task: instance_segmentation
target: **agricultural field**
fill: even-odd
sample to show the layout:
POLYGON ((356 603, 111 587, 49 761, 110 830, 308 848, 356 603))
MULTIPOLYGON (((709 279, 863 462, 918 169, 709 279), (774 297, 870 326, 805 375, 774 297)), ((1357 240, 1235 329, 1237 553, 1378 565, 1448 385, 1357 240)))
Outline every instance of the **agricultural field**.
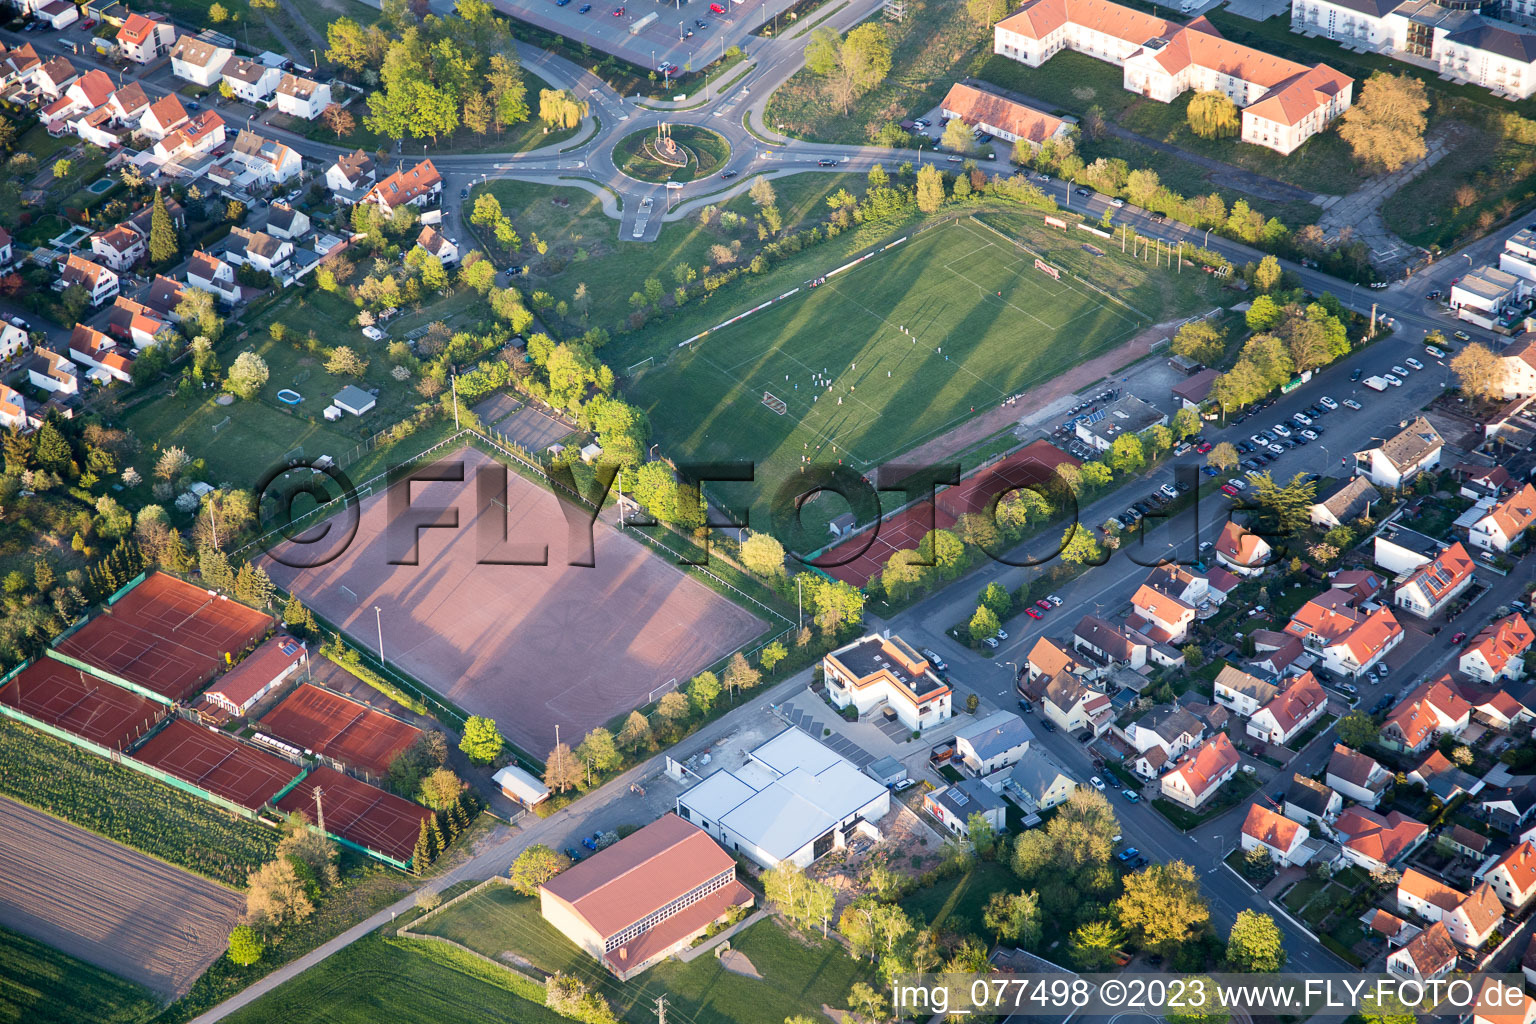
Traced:
POLYGON ((139 1024, 150 1019, 158 1009, 158 1003, 146 989, 8 929, 0 928, 0 963, 4 964, 4 984, 0 984, 0 1021, 4 1024, 77 1024, 85 1020, 97 1024, 139 1024))
POLYGON ((181 995, 227 946, 227 937, 245 905, 241 894, 190 874, 20 804, 0 799, 0 864, 7 865, 6 884, 0 891, 0 913, 11 927, 167 997, 181 995))
MULTIPOLYGON (((796 478, 803 460, 847 465, 863 473, 1083 361, 1121 345, 1146 325, 1213 305, 1219 287, 1208 275, 1153 270, 1116 252, 1089 253, 1080 238, 1042 228, 1034 215, 1000 213, 940 226, 727 328, 712 332, 638 375, 625 391, 631 401, 645 409, 669 457, 699 460, 748 459, 757 467, 750 506, 756 523, 771 522, 774 489, 796 478), (1035 256, 1013 244, 1019 238, 1054 266, 1083 275, 1052 278, 1034 266, 1035 256)), ((734 484, 735 501, 746 502, 746 489, 734 484)))
POLYGON ((0 792, 97 834, 228 885, 243 885, 247 874, 274 856, 278 833, 257 823, 235 818, 208 803, 161 784, 141 774, 12 721, 0 717, 0 792))
POLYGON ((509 887, 490 887, 429 920, 417 931, 449 938, 494 959, 511 952, 545 971, 560 970, 580 977, 606 997, 619 1017, 630 1024, 654 1024, 656 998, 665 993, 670 1009, 694 1024, 781 1024, 786 1017, 804 1014, 820 1020, 821 1005, 845 1006, 848 990, 855 981, 872 981, 866 965, 851 959, 837 942, 813 937, 803 941, 789 934, 776 919, 766 919, 732 936, 731 947, 747 956, 761 976, 761 981, 726 971, 713 956, 706 955, 686 964, 671 959, 622 984, 611 978, 598 964, 542 919, 535 899, 519 896, 509 887))

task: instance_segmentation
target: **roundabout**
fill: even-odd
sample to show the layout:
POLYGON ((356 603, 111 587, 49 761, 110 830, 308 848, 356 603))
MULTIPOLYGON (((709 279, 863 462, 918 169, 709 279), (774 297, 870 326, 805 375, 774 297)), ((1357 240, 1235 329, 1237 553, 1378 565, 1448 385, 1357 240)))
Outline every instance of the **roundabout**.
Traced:
POLYGON ((634 132, 620 140, 613 148, 613 160, 618 170, 627 176, 647 183, 688 182, 707 176, 724 167, 731 156, 731 146, 724 136, 710 129, 694 125, 664 124, 634 132))

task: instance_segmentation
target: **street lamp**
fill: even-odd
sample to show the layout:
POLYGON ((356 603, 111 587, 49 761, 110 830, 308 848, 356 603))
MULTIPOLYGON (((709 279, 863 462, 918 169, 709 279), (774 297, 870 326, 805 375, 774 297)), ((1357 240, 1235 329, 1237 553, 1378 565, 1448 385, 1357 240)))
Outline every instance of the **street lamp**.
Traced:
POLYGON ((382 668, 385 664, 385 660, 382 631, 381 614, 380 606, 375 605, 376 617, 376 623, 378 631, 378 638, 379 656, 382 668))

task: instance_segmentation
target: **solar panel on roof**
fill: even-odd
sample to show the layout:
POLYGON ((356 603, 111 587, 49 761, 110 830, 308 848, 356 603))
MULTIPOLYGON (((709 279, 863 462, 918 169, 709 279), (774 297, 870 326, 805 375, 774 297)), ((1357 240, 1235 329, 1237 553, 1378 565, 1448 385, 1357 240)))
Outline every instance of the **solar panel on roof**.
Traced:
POLYGON ((963 806, 968 803, 969 799, 967 794, 957 789, 951 789, 951 796, 952 802, 957 806, 963 806))

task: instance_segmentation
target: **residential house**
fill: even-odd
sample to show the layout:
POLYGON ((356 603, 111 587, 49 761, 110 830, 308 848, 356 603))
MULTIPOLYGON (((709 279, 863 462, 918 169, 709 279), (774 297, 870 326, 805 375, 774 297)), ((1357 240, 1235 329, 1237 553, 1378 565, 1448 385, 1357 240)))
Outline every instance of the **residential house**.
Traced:
POLYGON ((1173 385, 1171 391, 1174 398, 1178 400, 1180 407, 1198 413, 1210 403, 1210 396, 1214 383, 1221 375, 1220 371, 1212 368, 1206 368, 1194 373, 1173 385))
POLYGON ((29 381, 32 385, 60 397, 68 397, 79 393, 78 369, 68 358, 50 349, 38 347, 23 364, 29 381))
POLYGON ((1534 717, 1531 708, 1506 690, 1487 691, 1468 686, 1462 691, 1472 705, 1473 719, 1502 732, 1510 732, 1521 727, 1528 726, 1534 717))
POLYGON ((1272 548, 1263 538, 1235 522, 1228 521, 1214 546, 1218 562, 1239 576, 1251 577, 1259 575, 1270 563, 1272 548))
POLYGON ((978 814, 999 833, 1006 832, 1006 805, 982 779, 967 779, 927 792, 923 797, 923 808, 953 834, 966 835, 971 815, 978 814))
POLYGON ((125 222, 91 236, 91 250, 102 262, 115 271, 126 271, 146 255, 146 240, 125 222))
POLYGON ((72 252, 67 259, 59 280, 63 288, 78 286, 85 290, 91 307, 97 307, 115 297, 119 290, 119 276, 113 271, 72 252))
POLYGON ((30 339, 27 331, 13 324, 0 321, 0 361, 9 361, 17 355, 26 351, 30 345, 30 339))
POLYGON ((445 266, 455 263, 459 258, 459 250, 457 244, 439 232, 435 226, 425 225, 418 236, 416 245, 429 253, 445 266))
POLYGON ((1461 672, 1483 683, 1493 684, 1502 680, 1515 681, 1525 675, 1525 658, 1536 636, 1527 620, 1517 612, 1484 626, 1461 653, 1458 666, 1461 672))
POLYGON ((181 35, 170 51, 172 72, 175 77, 206 87, 211 87, 221 79, 224 67, 234 56, 233 50, 189 35, 181 35))
POLYGON ((285 203, 273 202, 269 208, 269 213, 265 231, 275 237, 290 240, 297 240, 308 232, 311 226, 310 218, 302 211, 285 203))
POLYGON ((1286 746, 1324 715, 1328 704, 1328 694, 1309 670, 1288 684, 1286 688, 1250 718, 1245 729, 1250 736, 1276 746, 1286 746))
POLYGON ((1249 635, 1253 641, 1255 653, 1248 663, 1249 667, 1272 678, 1277 679, 1304 671, 1317 660, 1308 653, 1299 638, 1283 632, 1265 629, 1255 629, 1249 635))
POLYGON ((1353 806, 1344 810, 1334 824, 1334 831, 1343 838, 1343 851, 1346 859, 1370 871, 1384 870, 1420 844, 1428 833, 1428 826, 1395 810, 1384 816, 1363 806, 1353 806))
POLYGON ((1362 612, 1347 603, 1347 598, 1333 597, 1340 592, 1331 591, 1310 600, 1298 610, 1287 624, 1284 631, 1300 640, 1306 651, 1320 658, 1325 668, 1338 675, 1356 677, 1368 671, 1401 642, 1405 633, 1389 609, 1380 606, 1369 612, 1362 612))
POLYGON ((6 385, 0 383, 0 428, 19 431, 25 429, 28 423, 28 413, 26 399, 21 393, 6 385))
POLYGON ((1373 559, 1375 564, 1395 575, 1410 574, 1437 557, 1446 545, 1440 541, 1393 523, 1385 526, 1373 537, 1373 559))
POLYGON ((228 304, 238 303, 241 296, 241 288, 237 282, 234 269, 228 262, 201 250, 195 250, 186 271, 187 284, 194 288, 212 293, 219 299, 228 304))
POLYGON ((1096 616, 1084 615, 1074 629, 1073 641, 1075 649, 1093 660, 1101 670, 1114 666, 1139 669, 1147 664, 1151 640, 1132 628, 1121 627, 1096 616))
POLYGON ((68 349, 70 360, 78 366, 90 367, 87 376, 102 383, 117 380, 127 383, 132 382, 132 353, 124 354, 113 339, 102 332, 78 323, 73 330, 68 349))
POLYGON ((298 153, 287 145, 264 137, 248 130, 240 130, 231 151, 231 160, 239 164, 265 184, 282 184, 300 175, 302 162, 298 153))
POLYGON ((1163 796, 1189 808, 1199 808, 1227 781, 1235 775, 1240 765, 1240 757, 1225 733, 1218 733, 1178 758, 1174 768, 1162 777, 1160 786, 1163 796))
POLYGON ((1168 424, 1168 415, 1132 394, 1126 394, 1091 416, 1078 419, 1074 429, 1077 437, 1098 452, 1108 452, 1119 437, 1132 434, 1139 434, 1155 426, 1168 424))
POLYGON ((152 141, 159 141, 186 124, 189 120, 189 116, 176 94, 171 93, 153 102, 138 122, 138 130, 152 141))
POLYGON ((185 287, 182 283, 163 275, 157 275, 145 300, 145 304, 157 315, 170 322, 179 322, 180 318, 174 312, 185 297, 185 287))
POLYGON ((1492 828, 1511 835, 1527 827, 1536 813, 1536 777, 1525 776, 1512 779, 1506 786, 1485 786, 1478 797, 1478 810, 1492 828))
POLYGON ((1348 603, 1355 607, 1361 607, 1364 602, 1374 600, 1384 587, 1384 580, 1377 573, 1363 569, 1339 570, 1329 574, 1330 589, 1343 592, 1348 603))
POLYGON ((1356 472, 1363 474, 1376 486, 1397 489, 1411 482, 1419 473, 1436 468, 1439 464, 1444 441, 1427 419, 1421 416, 1403 425, 1398 433, 1375 447, 1355 452, 1356 472))
POLYGON ((1536 488, 1528 483, 1493 506, 1485 516, 1471 526, 1468 532, 1468 541, 1473 547, 1488 551, 1507 552, 1518 539, 1536 524, 1536 488))
POLYGON ((1124 89, 1167 104, 1188 90, 1221 90, 1242 110, 1240 139, 1288 154, 1346 110, 1352 102, 1353 80, 1321 63, 1309 67, 1227 40, 1203 17, 1183 25, 1105 0, 1033 0, 994 27, 994 52, 1035 68, 1061 49, 1072 49, 1123 68, 1124 89))
POLYGON ((282 76, 281 69, 260 62, 233 56, 222 69, 222 80, 230 86, 236 98, 248 103, 270 106, 282 76))
POLYGON ((1474 579, 1472 559, 1462 544, 1458 541, 1420 568, 1394 592, 1394 604, 1422 618, 1430 618, 1445 611, 1457 597, 1471 585, 1474 579))
POLYGON ((1046 141, 1069 134, 1072 125, 1057 117, 992 92, 957 82, 950 89, 940 104, 942 116, 947 119, 958 118, 969 127, 1010 143, 1024 142, 1030 150, 1037 152, 1046 141))
POLYGON ((223 143, 226 137, 225 124, 222 118, 213 110, 205 110, 190 118, 181 126, 156 142, 153 153, 156 157, 167 164, 174 162, 191 162, 207 155, 223 143))
POLYGON ((1326 769, 1325 781, 1328 787, 1336 791, 1344 797, 1369 807, 1375 807, 1393 779, 1392 773, 1370 757, 1341 744, 1336 744, 1326 769))
POLYGON ((1026 813, 1039 813, 1066 801, 1077 788, 1077 782, 1062 766, 1042 750, 1031 746, 1012 768, 1004 785, 1004 791, 1013 797, 1026 813))
POLYGON ((116 121, 137 131, 141 121, 152 105, 148 95, 141 84, 137 82, 130 82, 114 91, 107 104, 111 115, 116 121))
POLYGON ((1189 629, 1196 619, 1197 609, 1179 598, 1156 589, 1144 583, 1137 590, 1131 600, 1133 613, 1127 622, 1131 627, 1157 641, 1175 644, 1181 643, 1187 639, 1189 629))
POLYGON ((340 156, 326 169, 325 180, 328 189, 345 197, 349 195, 361 198, 365 190, 371 187, 375 179, 374 161, 371 156, 360 149, 353 153, 340 156))
POLYGON ((1125 738, 1136 748, 1137 755, 1132 762, 1133 770, 1147 778, 1157 778, 1165 767, 1205 737, 1205 727, 1193 713, 1177 705, 1161 705, 1151 709, 1147 713, 1124 729, 1125 738))
POLYGON ((26 85, 31 83, 35 75, 43 65, 33 45, 27 44, 9 49, 0 41, 0 87, 8 88, 13 85, 26 85))
POLYGON ((129 14, 116 35, 118 51, 125 59, 141 64, 147 64, 169 53, 175 41, 175 27, 160 15, 145 15, 134 12, 129 14))
POLYGON ((107 333, 120 340, 131 344, 135 350, 140 350, 162 339, 171 329, 170 322, 150 307, 135 300, 119 295, 108 312, 105 327, 107 333))
POLYGON ((261 231, 254 231, 239 227, 231 229, 231 237, 235 240, 233 248, 226 254, 233 258, 238 254, 244 265, 274 275, 282 274, 293 257, 294 249, 293 243, 285 239, 280 239, 261 231), (243 243, 243 251, 238 247, 243 243))
POLYGON ((959 729, 955 734, 956 754, 968 770, 979 776, 989 775, 1017 762, 1029 748, 1033 733, 1018 715, 1008 711, 998 710, 959 729))
POLYGON ((392 216, 393 210, 404 205, 424 206, 440 194, 443 186, 442 178, 430 159, 425 159, 408 170, 401 169, 378 181, 364 194, 361 201, 378 204, 387 216, 392 216))
POLYGON ((1197 609, 1224 604, 1226 593, 1213 586, 1210 577, 1202 575, 1185 566, 1171 563, 1152 568, 1143 584, 1158 592, 1175 598, 1197 609))
POLYGON ((1493 888, 1485 882, 1468 895, 1412 867, 1403 871, 1397 887, 1397 904, 1402 913, 1411 914, 1428 923, 1444 923, 1453 940, 1470 949, 1479 948, 1503 918, 1503 909, 1493 888))
POLYGON ((1227 664, 1220 671, 1214 681, 1214 699, 1234 713, 1246 717, 1251 717, 1280 694, 1281 688, 1227 664))
POLYGON ((1485 977, 1482 982, 1471 1014, 1462 1014, 1462 1020, 1468 1024, 1533 1024, 1536 1020, 1536 999, 1524 993, 1520 988, 1502 985, 1496 978, 1485 977))
POLYGON ((276 107, 282 114, 313 121, 332 103, 331 85, 289 73, 282 75, 276 89, 276 107))
POLYGON ((1360 921, 1385 939, 1389 950, 1405 945, 1422 932, 1421 928, 1400 918, 1381 908, 1372 908, 1362 915, 1360 921))
POLYGON ((1072 651, 1058 641, 1042 636, 1033 645, 1026 659, 1028 678, 1032 680, 1044 677, 1051 677, 1063 672, 1080 675, 1088 667, 1073 655, 1072 651))
MULTIPOLYGON (((1500 359, 1504 371, 1503 378, 1504 398, 1509 399, 1536 396, 1536 337, 1527 334, 1502 351, 1500 359)), ((1535 232, 1532 240, 1536 240, 1535 232)))
POLYGON ((1485 883, 1490 886, 1504 905, 1517 911, 1525 907, 1536 895, 1536 844, 1526 840, 1495 859, 1480 872, 1485 883))
POLYGON ((1325 784, 1294 772, 1292 780, 1285 794, 1282 810, 1286 817, 1310 826, 1318 826, 1320 830, 1326 833, 1331 823, 1343 809, 1343 798, 1325 784))
POLYGON ((10 233, 3 228, 0 228, 0 267, 8 267, 13 261, 14 257, 12 239, 10 233))
POLYGON ((1416 936, 1405 945, 1389 953, 1386 965, 1387 972, 1398 977, 1421 981, 1437 980, 1448 974, 1455 968, 1458 957, 1457 948, 1444 922, 1436 922, 1416 936))
POLYGON ((1456 767, 1440 750, 1432 750, 1422 762, 1406 775, 1407 782, 1422 786, 1445 804, 1463 793, 1470 792, 1481 788, 1480 780, 1456 767))
POLYGON ((755 897, 736 879, 737 861, 697 826, 670 813, 539 885, 540 913, 544 920, 622 981, 628 980, 660 960, 688 946, 713 925, 752 906, 755 897))
POLYGON ((1493 840, 1458 824, 1452 826, 1450 830, 1441 832, 1438 841, 1439 845, 1452 855, 1482 862, 1487 858, 1493 846, 1493 840))
POLYGON ((1520 301, 1529 290, 1531 280, 1493 266, 1481 266, 1470 270, 1461 277, 1453 281, 1447 300, 1449 305, 1459 318, 1491 329, 1505 311, 1520 301))
POLYGON ((838 708, 855 707, 861 716, 881 706, 888 706, 907 729, 921 731, 951 718, 952 690, 934 672, 929 661, 899 637, 869 634, 824 656, 823 667, 828 699, 838 708))
POLYGON ((60 131, 54 126, 107 105, 114 91, 115 87, 111 77, 99 69, 93 69, 69 83, 58 98, 41 109, 38 115, 40 121, 49 127, 57 135, 60 131))
POLYGON ((65 91, 79 76, 73 64, 65 57, 55 56, 42 63, 32 74, 31 81, 42 97, 50 101, 56 100, 63 96, 65 91))
MULTIPOLYGON (((141 235, 147 238, 151 235, 153 219, 153 201, 150 201, 130 216, 126 223, 141 235)), ((161 191, 168 216, 173 227, 179 231, 184 229, 186 224, 185 210, 179 202, 161 191)))
POLYGON ((1094 689, 1077 676, 1061 673, 1049 679, 1043 691, 1042 710, 1045 716, 1057 726, 1071 734, 1086 730, 1096 737, 1108 730, 1113 721, 1115 713, 1108 696, 1100 690, 1094 689))
POLYGON ((1460 735, 1470 723, 1471 707, 1452 685, 1450 677, 1446 675, 1437 680, 1425 681, 1393 708, 1381 728, 1381 743, 1391 749, 1419 754, 1443 734, 1460 735))
POLYGON ((204 700, 233 716, 246 716, 257 703, 288 679, 307 662, 308 648, 290 635, 278 634, 264 641, 250 654, 216 680, 204 693, 204 700))
POLYGON ((1278 813, 1259 803, 1255 803, 1250 806, 1240 833, 1240 846, 1246 853, 1259 848, 1265 850, 1273 863, 1281 867, 1297 866, 1306 863, 1313 851, 1306 844, 1311 835, 1305 826, 1278 813))
POLYGON ((1380 500, 1381 496, 1369 479, 1363 476, 1353 476, 1334 485, 1311 506, 1309 516, 1312 523, 1326 530, 1355 522, 1368 512, 1373 504, 1380 500))

